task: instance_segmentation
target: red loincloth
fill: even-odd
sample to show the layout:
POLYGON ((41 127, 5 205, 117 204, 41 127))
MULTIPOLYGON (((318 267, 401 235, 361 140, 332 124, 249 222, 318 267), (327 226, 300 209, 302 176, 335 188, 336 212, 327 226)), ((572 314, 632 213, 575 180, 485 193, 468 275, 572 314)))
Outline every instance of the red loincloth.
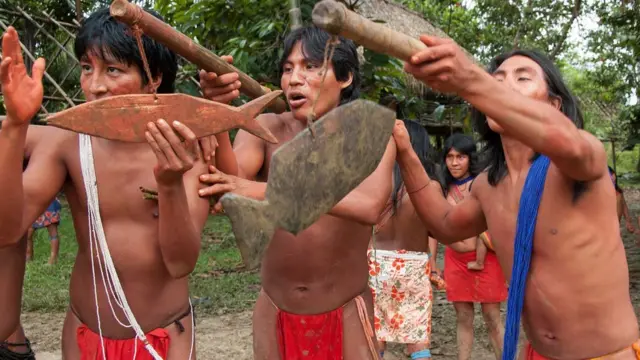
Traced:
MULTIPOLYGON (((635 353, 635 359, 640 360, 640 340, 630 346, 616 352, 601 357, 589 359, 590 360, 605 360, 608 356, 616 355, 624 351, 632 349, 635 353)), ((528 341, 524 349, 525 356, 525 360, 551 360, 537 353, 528 341)))
MULTIPOLYGON (((146 350, 143 343, 136 338, 128 339, 113 339, 103 338, 104 348, 107 357, 103 357, 102 346, 99 334, 96 334, 83 324, 77 328, 77 343, 79 347, 81 355, 81 360, 102 360, 106 358, 107 360, 126 359, 133 359, 135 354, 135 360, 154 360, 150 353, 146 350)), ((152 331, 146 335, 148 342, 163 359, 167 357, 170 341, 168 333, 165 329, 160 328, 152 331)))
POLYGON ((484 264, 484 269, 480 271, 468 270, 467 264, 476 260, 476 251, 459 253, 448 247, 445 250, 445 255, 444 278, 446 282, 446 293, 448 301, 455 302, 494 303, 502 302, 506 300, 508 293, 506 282, 495 253, 491 252, 487 252, 484 264))
POLYGON ((281 360, 341 360, 343 356, 342 339, 343 341, 343 308, 341 307, 330 312, 316 315, 297 315, 278 310, 277 332, 280 351, 281 360))

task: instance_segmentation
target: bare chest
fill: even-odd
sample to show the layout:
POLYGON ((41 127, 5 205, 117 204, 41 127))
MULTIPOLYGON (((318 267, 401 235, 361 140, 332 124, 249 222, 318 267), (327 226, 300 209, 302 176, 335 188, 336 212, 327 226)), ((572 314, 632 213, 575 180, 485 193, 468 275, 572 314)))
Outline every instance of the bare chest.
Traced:
POLYGON ((68 152, 66 161, 72 187, 75 191, 76 204, 70 204, 78 209, 74 212, 87 213, 87 201, 85 185, 85 181, 97 182, 99 209, 102 220, 105 224, 124 219, 130 222, 141 222, 145 223, 153 221, 154 215, 157 211, 157 201, 145 199, 140 189, 142 187, 155 190, 157 186, 153 171, 157 161, 153 151, 142 146, 125 146, 116 149, 102 145, 94 139, 93 146, 93 158, 95 173, 95 179, 85 179, 82 170, 79 149, 77 145, 68 152))

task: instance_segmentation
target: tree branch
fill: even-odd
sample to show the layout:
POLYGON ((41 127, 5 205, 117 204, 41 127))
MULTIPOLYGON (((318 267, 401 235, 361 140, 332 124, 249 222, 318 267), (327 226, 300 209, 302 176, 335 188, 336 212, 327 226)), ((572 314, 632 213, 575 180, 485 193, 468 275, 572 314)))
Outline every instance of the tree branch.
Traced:
POLYGON ((521 33, 523 29, 527 16, 531 11, 533 4, 533 0, 528 0, 527 4, 522 14, 520 23, 517 30, 513 43, 513 47, 514 49, 518 47, 521 33))
POLYGON ((564 26, 561 37, 555 47, 549 55, 551 60, 555 60, 556 57, 561 50, 568 36, 568 34, 573 24, 580 13, 582 2, 582 0, 575 0, 574 6, 572 11, 572 15, 568 22, 564 26))

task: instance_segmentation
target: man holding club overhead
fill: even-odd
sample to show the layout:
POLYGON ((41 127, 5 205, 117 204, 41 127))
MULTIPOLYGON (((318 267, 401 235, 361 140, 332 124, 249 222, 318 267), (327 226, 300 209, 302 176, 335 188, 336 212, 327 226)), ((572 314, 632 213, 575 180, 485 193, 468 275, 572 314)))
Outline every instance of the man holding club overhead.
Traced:
MULTIPOLYGON (((254 359, 270 359, 349 360, 378 359, 379 355, 373 330, 373 307, 372 294, 368 287, 368 269, 367 250, 373 227, 384 208, 391 192, 392 173, 395 157, 395 145, 390 137, 385 153, 376 170, 354 190, 343 199, 326 215, 296 236, 281 229, 276 231, 264 254, 261 272, 263 288, 255 306, 253 318, 254 340, 254 359)), ((211 173, 200 179, 211 186, 201 192, 202 196, 217 196, 229 191, 260 200, 264 198, 271 159, 278 146, 285 143, 307 128, 307 119, 314 109, 317 120, 336 107, 359 98, 360 74, 358 57, 354 43, 341 37, 332 57, 323 67, 325 46, 330 38, 329 33, 312 26, 297 29, 288 34, 284 42, 284 51, 280 64, 281 84, 291 111, 281 114, 263 114, 257 119, 277 137, 279 144, 273 145, 240 130, 233 144, 241 178, 230 176, 214 168, 211 173), (323 71, 327 72, 323 85, 323 71), (316 103, 316 95, 322 90, 316 103)), ((201 75, 201 86, 206 97, 215 101, 227 102, 238 96, 237 73, 220 75, 209 73, 201 75)))
MULTIPOLYGON (((456 242, 487 230, 493 235, 493 244, 504 272, 510 282, 509 317, 519 313, 511 301, 524 297, 523 324, 529 342, 521 355, 527 359, 640 359, 638 323, 630 299, 627 263, 617 221, 614 191, 607 173, 606 153, 602 144, 582 128, 582 118, 576 100, 564 83, 559 71, 549 59, 539 53, 517 50, 497 57, 490 63, 488 72, 475 65, 452 40, 423 36, 419 39, 429 48, 414 53, 405 66, 405 70, 437 91, 458 94, 474 107, 474 121, 485 142, 486 170, 477 177, 469 197, 454 207, 443 198, 438 183, 428 177, 411 147, 406 130, 401 122, 397 122, 394 132, 400 164, 407 188, 416 209, 436 238, 445 243, 456 242), (528 270, 527 241, 532 242, 533 252, 528 270), (514 291, 520 281, 524 294, 514 291)), ((505 359, 513 357, 517 340, 517 318, 512 320, 511 337, 505 336, 505 359)))

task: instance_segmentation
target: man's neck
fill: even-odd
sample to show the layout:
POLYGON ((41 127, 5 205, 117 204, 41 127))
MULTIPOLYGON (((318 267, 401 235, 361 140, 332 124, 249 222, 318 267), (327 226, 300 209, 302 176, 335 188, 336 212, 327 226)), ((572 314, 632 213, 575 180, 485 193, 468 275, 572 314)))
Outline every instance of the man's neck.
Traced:
POLYGON ((519 177, 518 175, 529 168, 531 164, 531 160, 534 154, 533 150, 517 140, 507 137, 501 135, 502 144, 509 176, 513 177, 514 174, 516 179, 519 177))

